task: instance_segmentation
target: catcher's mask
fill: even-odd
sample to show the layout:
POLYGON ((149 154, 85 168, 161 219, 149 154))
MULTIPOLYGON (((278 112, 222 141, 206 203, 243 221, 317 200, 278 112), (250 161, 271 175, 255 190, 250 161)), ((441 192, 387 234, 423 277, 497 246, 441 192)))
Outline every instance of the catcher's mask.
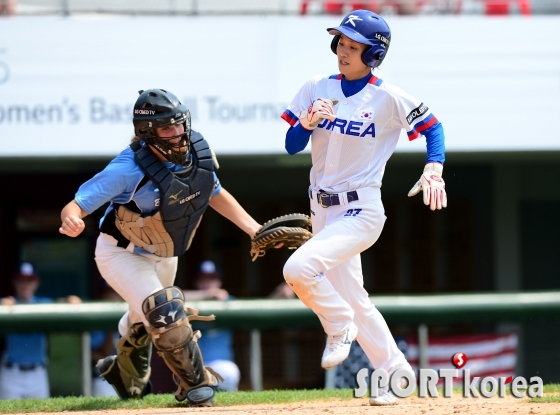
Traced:
POLYGON ((369 46, 362 54, 361 58, 364 64, 372 68, 378 67, 382 62, 386 56, 389 48, 391 37, 390 28, 384 19, 375 13, 368 10, 355 10, 345 16, 340 25, 334 28, 328 28, 327 31, 334 37, 331 43, 331 49, 336 55, 338 43, 342 34, 354 41, 369 46))
POLYGON ((191 118, 189 110, 178 99, 175 95, 162 89, 139 90, 139 96, 134 106, 133 115, 133 122, 136 136, 154 148, 164 157, 169 161, 187 168, 192 164, 192 160, 189 156, 190 147, 191 125, 191 118), (178 136, 180 139, 175 145, 169 141, 175 137, 160 138, 157 133, 157 128, 182 124, 184 127, 184 132, 178 136))

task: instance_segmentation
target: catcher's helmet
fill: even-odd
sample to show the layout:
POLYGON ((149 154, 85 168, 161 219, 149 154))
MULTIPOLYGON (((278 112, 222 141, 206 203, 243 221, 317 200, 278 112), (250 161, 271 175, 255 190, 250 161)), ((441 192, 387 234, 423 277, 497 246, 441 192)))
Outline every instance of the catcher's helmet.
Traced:
POLYGON ((362 60, 364 64, 372 68, 378 67, 386 56, 389 47, 391 35, 389 27, 383 18, 373 12, 366 10, 355 10, 344 17, 339 27, 326 29, 331 35, 335 35, 331 43, 331 50, 336 54, 337 47, 341 34, 346 36, 356 42, 371 46, 362 53, 362 60))
POLYGON ((175 95, 162 89, 139 90, 139 96, 134 106, 133 115, 133 122, 136 136, 145 142, 151 145, 168 160, 176 164, 188 167, 191 162, 189 155, 191 128, 191 119, 189 110, 178 99, 175 95), (185 132, 180 135, 180 139, 177 144, 173 144, 167 139, 163 139, 158 136, 156 129, 171 125, 178 125, 183 124, 185 132))

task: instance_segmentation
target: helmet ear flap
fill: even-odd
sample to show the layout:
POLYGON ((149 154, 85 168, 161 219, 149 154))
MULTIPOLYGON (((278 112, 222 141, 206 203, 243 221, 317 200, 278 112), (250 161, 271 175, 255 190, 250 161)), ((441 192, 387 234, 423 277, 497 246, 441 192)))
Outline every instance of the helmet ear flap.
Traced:
POLYGON ((331 43, 331 49, 334 54, 337 54, 337 47, 341 36, 339 35, 335 35, 332 40, 331 43))
POLYGON ((386 54, 386 48, 376 47, 378 48, 371 47, 362 54, 362 60, 364 64, 373 68, 378 66, 384 58, 386 54))

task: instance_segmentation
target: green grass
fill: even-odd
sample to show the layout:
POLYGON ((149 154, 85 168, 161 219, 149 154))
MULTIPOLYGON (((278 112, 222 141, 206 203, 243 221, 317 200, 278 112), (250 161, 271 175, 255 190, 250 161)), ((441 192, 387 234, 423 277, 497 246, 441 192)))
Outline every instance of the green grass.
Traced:
MULTIPOLYGON (((45 399, 0 400, 0 414, 14 413, 80 411, 87 411, 121 409, 178 408, 188 406, 185 402, 177 402, 172 394, 160 394, 156 395, 148 395, 144 399, 123 401, 115 397, 107 398, 85 397, 61 397, 45 399)), ((214 406, 224 406, 291 403, 300 402, 339 400, 353 400, 353 389, 340 389, 328 390, 322 389, 320 390, 269 390, 260 392, 242 391, 233 393, 229 392, 218 392, 214 400, 214 406)), ((544 386, 545 395, 541 398, 535 398, 523 402, 536 403, 560 403, 560 384, 549 384, 544 386)), ((462 396, 462 388, 454 388, 452 396, 457 397, 462 396)), ((442 396, 442 390, 438 389, 440 396, 442 396)))
MULTIPOLYGON (((172 394, 158 394, 156 395, 148 395, 141 400, 130 400, 124 401, 114 397, 108 398, 86 397, 64 397, 45 399, 0 400, 0 413, 51 412, 74 411, 86 411, 120 409, 174 408, 187 406, 185 402, 177 402, 172 394)), ((334 390, 271 390, 259 392, 246 391, 234 392, 218 392, 214 400, 214 406, 228 406, 254 404, 275 404, 299 402, 339 400, 353 400, 353 389, 336 389, 334 390)))
POLYGON ((543 387, 544 396, 541 398, 532 398, 528 401, 531 403, 560 403, 560 384, 548 384, 543 387))
POLYGON ((560 394, 560 384, 546 384, 548 385, 544 385, 543 391, 545 392, 543 393, 553 393, 560 394))

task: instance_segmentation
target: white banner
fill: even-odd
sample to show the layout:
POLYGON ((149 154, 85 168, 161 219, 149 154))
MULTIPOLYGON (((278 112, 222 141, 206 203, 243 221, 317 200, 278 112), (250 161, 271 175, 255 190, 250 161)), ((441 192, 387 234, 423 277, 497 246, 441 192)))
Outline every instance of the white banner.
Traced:
MULTIPOLYGON (((284 108, 304 82, 314 74, 337 74, 336 57, 329 51, 331 38, 324 29, 340 23, 340 16, 215 16, 139 17, 102 15, 82 17, 18 17, 0 20, 0 156, 38 155, 43 156, 111 156, 122 150, 132 136, 131 110, 139 89, 162 88, 175 93, 193 112, 193 128, 205 136, 218 154, 284 153, 284 135, 289 126, 279 118, 284 108)), ((411 17, 387 17, 393 36, 387 60, 375 75, 404 89, 427 104, 445 127, 447 151, 542 150, 560 150, 556 123, 560 106, 559 77, 560 63, 560 16, 490 18, 481 16, 411 17)), ((424 139, 409 143, 403 134, 397 151, 425 151, 424 139)))

